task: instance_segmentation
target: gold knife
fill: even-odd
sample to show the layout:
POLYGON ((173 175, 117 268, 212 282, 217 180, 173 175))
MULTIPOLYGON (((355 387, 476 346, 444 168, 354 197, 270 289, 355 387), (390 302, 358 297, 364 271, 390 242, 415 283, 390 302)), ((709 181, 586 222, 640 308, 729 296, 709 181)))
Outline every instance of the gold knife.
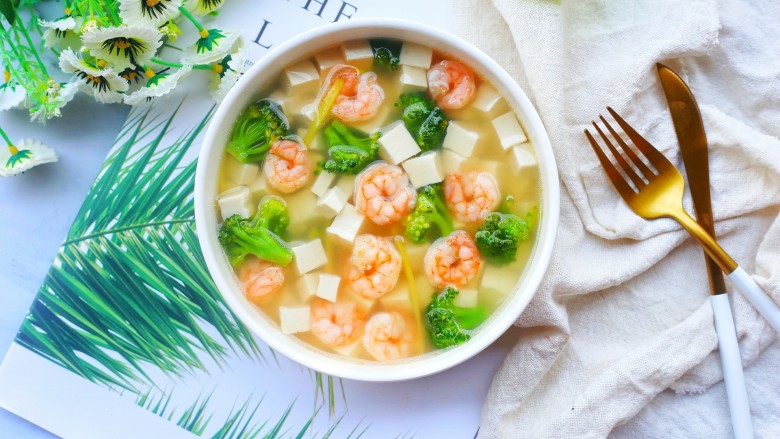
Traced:
MULTIPOLYGON (((695 210, 697 221, 711 236, 715 236, 711 206, 707 141, 702 120, 698 106, 690 89, 684 81, 670 68, 658 63, 657 67, 660 80, 672 118, 681 151, 695 210)), ((712 307, 719 341, 719 348, 734 434, 737 439, 754 437, 747 395, 737 339, 723 275, 717 264, 705 254, 705 259, 709 280, 712 307)))

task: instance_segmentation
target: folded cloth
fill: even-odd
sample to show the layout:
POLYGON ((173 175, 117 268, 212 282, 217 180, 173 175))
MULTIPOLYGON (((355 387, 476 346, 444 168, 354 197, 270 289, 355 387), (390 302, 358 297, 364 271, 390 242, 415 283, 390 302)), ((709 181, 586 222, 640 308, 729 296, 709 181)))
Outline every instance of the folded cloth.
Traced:
MULTIPOLYGON (((512 74, 534 102, 550 135, 562 181, 561 220, 553 259, 542 286, 515 325, 526 328, 495 377, 485 403, 480 437, 605 437, 611 433, 628 436, 701 437, 714 433, 731 434, 727 408, 720 403, 710 419, 700 414, 699 421, 664 425, 636 422, 634 430, 614 428, 629 421, 666 388, 683 395, 702 392, 722 379, 701 248, 672 220, 645 221, 629 210, 607 179, 582 132, 609 104, 682 170, 679 149, 654 65, 660 61, 678 71, 691 86, 700 106, 709 142, 713 206, 718 240, 776 302, 780 302, 780 92, 780 30, 776 25, 780 3, 769 0, 745 2, 729 0, 636 0, 631 2, 562 0, 467 0, 453 2, 456 22, 462 35, 493 57, 512 74)), ((752 364, 777 335, 735 288, 729 287, 744 366, 752 364)), ((757 435, 777 433, 779 416, 759 403, 752 406, 757 435)), ((751 388, 749 394, 766 399, 762 389, 751 388)), ((692 213, 690 197, 686 191, 684 206, 692 213)), ((765 364, 767 377, 774 366, 765 364)))

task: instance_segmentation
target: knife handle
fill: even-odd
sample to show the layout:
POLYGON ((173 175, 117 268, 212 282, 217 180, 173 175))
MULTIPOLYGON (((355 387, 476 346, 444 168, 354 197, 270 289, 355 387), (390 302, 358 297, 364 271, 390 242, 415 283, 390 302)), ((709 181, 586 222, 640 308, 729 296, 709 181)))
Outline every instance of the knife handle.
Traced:
POLYGON ((768 322, 774 329, 778 333, 780 333, 780 308, 756 283, 739 265, 736 269, 727 275, 730 279, 750 302, 768 322))
POLYGON ((753 429, 741 358, 732 314, 727 294, 710 295, 716 331, 718 336, 719 352, 721 360, 728 403, 734 435, 736 439, 753 439, 753 429))

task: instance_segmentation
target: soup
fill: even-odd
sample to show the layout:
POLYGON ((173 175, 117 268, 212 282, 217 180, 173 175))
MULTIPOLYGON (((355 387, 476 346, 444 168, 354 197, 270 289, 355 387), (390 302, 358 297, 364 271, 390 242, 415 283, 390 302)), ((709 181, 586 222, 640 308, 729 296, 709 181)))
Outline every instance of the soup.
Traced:
POLYGON ((218 236, 245 296, 279 325, 281 331, 325 351, 363 360, 392 361, 465 344, 511 291, 524 269, 534 243, 539 215, 540 180, 535 155, 517 118, 505 100, 478 72, 451 56, 420 45, 392 40, 355 40, 321 51, 284 69, 278 80, 259 91, 259 99, 241 112, 226 143, 216 204, 223 221, 218 236))

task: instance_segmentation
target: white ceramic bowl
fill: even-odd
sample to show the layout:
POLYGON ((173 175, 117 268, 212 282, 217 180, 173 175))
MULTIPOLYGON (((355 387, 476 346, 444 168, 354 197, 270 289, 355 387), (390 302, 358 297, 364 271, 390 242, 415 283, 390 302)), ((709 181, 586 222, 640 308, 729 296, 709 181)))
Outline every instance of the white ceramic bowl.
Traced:
POLYGON ((448 33, 413 22, 387 19, 360 19, 321 27, 301 35, 273 49, 249 69, 232 89, 216 111, 206 133, 197 168, 195 186, 195 212, 198 235, 204 257, 213 280, 229 306, 246 326, 279 353, 310 368, 338 377, 368 381, 394 381, 426 376, 454 366, 479 353, 500 336, 519 316, 535 293, 548 266, 556 235, 559 216, 559 181, 550 142, 538 114, 523 91, 498 64, 474 46, 448 33), (468 342, 456 347, 390 363, 346 359, 317 349, 292 336, 283 334, 274 322, 245 298, 217 239, 218 220, 215 208, 218 174, 227 138, 239 113, 258 97, 258 90, 277 79, 284 67, 319 50, 348 40, 381 37, 397 39, 426 45, 460 59, 482 74, 509 102, 521 121, 534 147, 539 161, 541 180, 541 219, 536 242, 528 263, 513 291, 509 292, 505 301, 478 330, 468 342))

